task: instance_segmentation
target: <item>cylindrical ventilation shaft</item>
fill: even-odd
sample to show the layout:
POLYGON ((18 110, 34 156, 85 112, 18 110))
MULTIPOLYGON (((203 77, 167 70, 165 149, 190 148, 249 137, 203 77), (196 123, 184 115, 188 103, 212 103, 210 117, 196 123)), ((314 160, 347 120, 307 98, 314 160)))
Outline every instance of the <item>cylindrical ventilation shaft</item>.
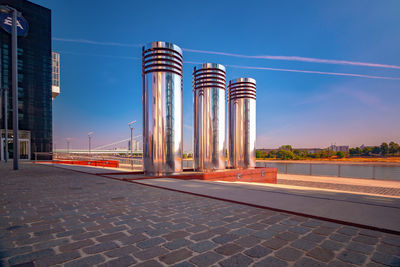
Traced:
POLYGON ((163 42, 152 42, 142 48, 143 93, 143 168, 146 175, 164 175, 182 172, 182 156, 183 152, 182 133, 182 67, 183 63, 182 50, 177 46, 171 43, 163 42))
POLYGON ((251 78, 239 78, 234 80, 229 81, 228 88, 228 95, 227 99, 228 103, 229 123, 228 135, 229 143, 228 147, 229 159, 229 165, 230 167, 242 169, 247 168, 255 168, 256 150, 255 151, 256 131, 256 81, 251 78))
POLYGON ((213 63, 205 63, 194 68, 193 73, 193 89, 194 121, 194 149, 194 154, 193 158, 195 170, 202 171, 218 170, 225 169, 225 134, 225 88, 226 84, 225 77, 225 66, 213 63))

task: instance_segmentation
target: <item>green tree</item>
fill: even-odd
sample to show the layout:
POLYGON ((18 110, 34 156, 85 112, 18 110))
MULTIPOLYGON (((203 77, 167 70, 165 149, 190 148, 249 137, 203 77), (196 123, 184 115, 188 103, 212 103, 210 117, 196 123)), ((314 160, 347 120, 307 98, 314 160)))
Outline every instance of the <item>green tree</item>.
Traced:
POLYGON ((293 150, 291 145, 283 145, 278 149, 283 150, 292 151, 293 150))
POLYGON ((338 151, 336 154, 337 157, 340 158, 344 158, 345 157, 345 153, 342 151, 338 151))
POLYGON ((370 155, 370 151, 371 153, 373 149, 372 147, 364 147, 362 150, 362 155, 364 156, 368 156, 370 155))
POLYGON ((392 142, 389 143, 389 153, 393 155, 394 155, 398 152, 400 148, 399 144, 396 143, 392 141, 392 142))
POLYGON ((389 151, 389 147, 387 143, 385 142, 383 142, 380 147, 381 153, 383 156, 387 154, 389 151))
POLYGON ((259 159, 263 158, 263 154, 262 151, 258 150, 256 150, 256 158, 259 159))
POLYGON ((375 154, 380 154, 381 151, 379 146, 374 146, 372 150, 372 153, 375 154))
POLYGON ((281 149, 277 152, 276 156, 277 158, 285 160, 292 159, 293 159, 295 155, 294 154, 292 151, 289 151, 281 149))

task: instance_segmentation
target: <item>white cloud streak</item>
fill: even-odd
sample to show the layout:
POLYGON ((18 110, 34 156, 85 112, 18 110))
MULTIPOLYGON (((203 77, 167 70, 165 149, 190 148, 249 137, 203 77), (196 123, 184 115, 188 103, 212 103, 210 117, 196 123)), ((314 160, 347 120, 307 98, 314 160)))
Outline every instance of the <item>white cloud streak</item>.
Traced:
POLYGON ((288 69, 279 68, 259 67, 248 66, 234 65, 224 65, 227 67, 246 69, 267 70, 275 71, 292 72, 298 73, 319 74, 323 75, 344 76, 352 77, 365 78, 374 79, 395 80, 400 80, 400 78, 395 77, 381 76, 366 75, 362 74, 348 73, 328 72, 309 70, 288 69))
POLYGON ((279 60, 284 61, 306 62, 313 63, 331 64, 340 65, 348 65, 368 67, 384 68, 395 69, 400 69, 400 66, 374 63, 362 62, 342 60, 323 59, 295 56, 284 56, 262 55, 257 55, 253 56, 240 54, 212 51, 191 49, 183 48, 183 51, 195 53, 208 54, 227 56, 240 58, 255 59, 279 60))
MULTIPOLYGON (((395 69, 400 69, 400 66, 394 65, 374 63, 343 60, 325 59, 305 57, 295 56, 256 55, 255 56, 239 54, 223 52, 215 51, 201 50, 185 48, 181 49, 186 52, 196 53, 217 55, 233 57, 239 58, 254 59, 278 60, 283 61, 305 62, 314 63, 330 64, 339 65, 348 65, 368 67, 382 68, 395 69)), ((140 47, 144 44, 130 44, 114 42, 101 42, 84 39, 72 39, 53 37, 52 39, 55 41, 68 42, 89 44, 98 45, 110 46, 131 47, 140 47)))

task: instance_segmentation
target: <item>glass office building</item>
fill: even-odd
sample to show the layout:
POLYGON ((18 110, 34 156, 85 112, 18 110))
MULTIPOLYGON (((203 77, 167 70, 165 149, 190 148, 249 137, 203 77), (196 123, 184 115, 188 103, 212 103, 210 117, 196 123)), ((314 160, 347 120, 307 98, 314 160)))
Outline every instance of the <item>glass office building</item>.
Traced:
MULTIPOLYGON (((22 36, 18 37, 18 102, 20 138, 20 157, 24 159, 34 158, 34 152, 52 152, 52 64, 51 29, 51 10, 25 0, 0 0, 0 5, 8 5, 18 10, 29 24, 29 30, 26 36, 22 36)), ((4 157, 5 145, 5 134, 8 134, 9 140, 8 139, 9 155, 11 159, 13 155, 12 134, 12 113, 11 58, 11 35, 4 30, 0 29, 0 65, 1 104, 0 122, 1 142, 1 157, 4 157), (5 116, 4 111, 4 90, 8 90, 8 133, 5 132, 4 121, 5 116)))

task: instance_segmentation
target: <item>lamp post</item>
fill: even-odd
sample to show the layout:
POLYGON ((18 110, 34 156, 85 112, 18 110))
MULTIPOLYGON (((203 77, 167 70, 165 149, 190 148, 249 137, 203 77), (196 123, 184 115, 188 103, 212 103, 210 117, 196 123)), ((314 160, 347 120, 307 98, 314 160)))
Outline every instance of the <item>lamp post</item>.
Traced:
POLYGON ((67 146, 67 152, 69 155, 69 148, 70 142, 70 138, 66 138, 67 146))
MULTIPOLYGON (((8 145, 8 90, 7 88, 3 88, 4 94, 4 122, 5 140, 5 145, 4 158, 5 162, 8 162, 8 150, 9 152, 8 145)), ((1 66, 1 62, 0 64, 1 66)))
POLYGON ((133 124, 137 122, 136 121, 137 120, 132 121, 129 123, 128 124, 129 128, 130 126, 130 152, 132 158, 133 155, 133 128, 134 130, 133 124))
POLYGON ((94 132, 89 132, 88 134, 89 148, 89 156, 91 156, 91 137, 93 133, 94 132))

